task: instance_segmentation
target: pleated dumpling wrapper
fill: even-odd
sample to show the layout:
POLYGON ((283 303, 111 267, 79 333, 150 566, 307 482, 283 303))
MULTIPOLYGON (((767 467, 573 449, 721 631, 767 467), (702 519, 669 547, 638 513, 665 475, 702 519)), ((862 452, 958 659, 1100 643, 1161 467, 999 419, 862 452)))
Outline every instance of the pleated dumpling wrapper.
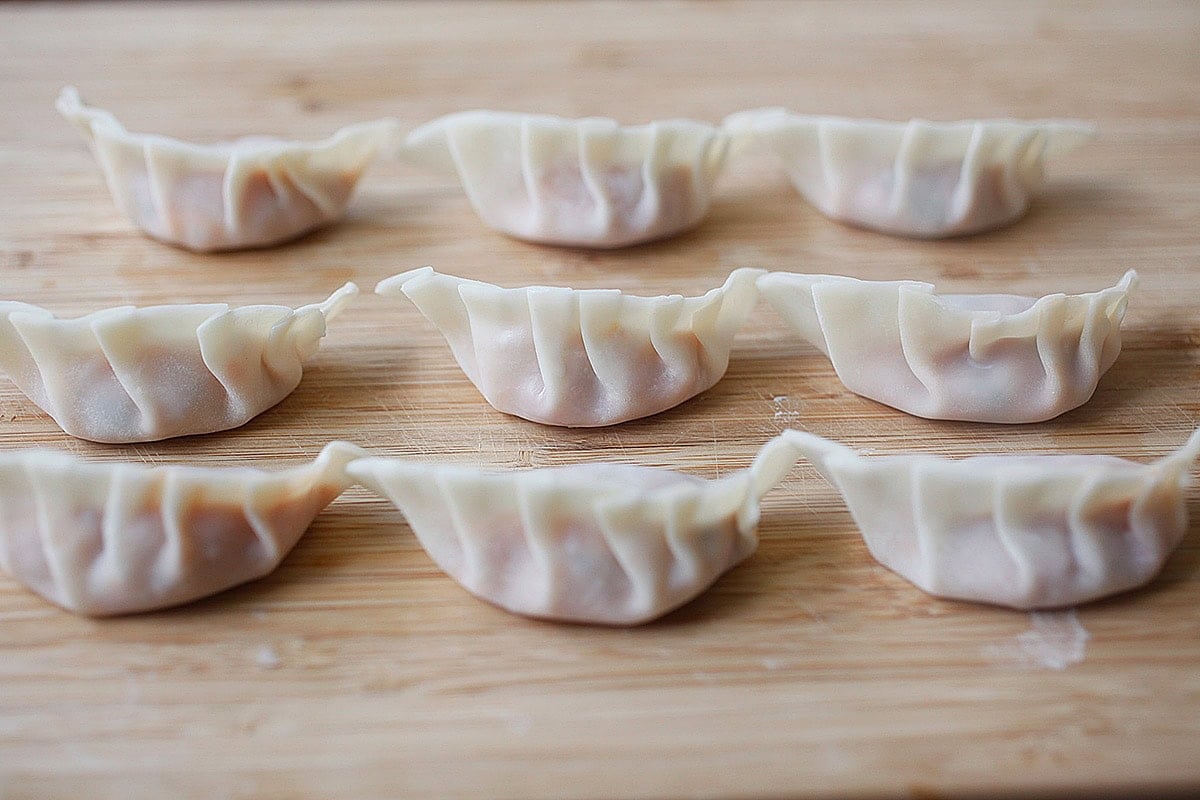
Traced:
POLYGON ((266 575, 282 561, 321 510, 350 485, 344 465, 364 452, 347 443, 333 442, 312 463, 273 473, 246 467, 151 466, 126 463, 88 463, 61 452, 34 450, 0 454, 0 567, 28 588, 69 611, 90 616, 108 616, 160 609, 186 603, 266 575))
POLYGON ((713 185, 724 163, 728 139, 718 127, 690 120, 671 120, 625 127, 613 120, 598 118, 572 119, 541 115, 470 110, 441 117, 409 133, 403 152, 406 157, 449 172, 456 172, 472 205, 485 224, 510 236, 539 243, 596 248, 614 248, 667 237, 697 225, 708 210, 713 185))
POLYGON ((395 120, 379 120, 346 126, 324 141, 305 143, 265 137, 248 137, 227 143, 199 145, 159 135, 130 133, 110 112, 84 106, 75 87, 66 87, 58 97, 57 108, 64 117, 78 128, 95 154, 117 206, 135 226, 157 240, 193 251, 204 252, 266 247, 291 240, 341 217, 363 173, 379 152, 399 138, 395 120))
POLYGON ((795 465, 797 450, 778 437, 763 446, 749 468, 712 481, 664 469, 617 464, 593 464, 503 472, 463 466, 422 464, 397 458, 368 458, 351 462, 346 471, 364 486, 390 499, 399 508, 432 560, 475 596, 518 615, 562 621, 631 626, 655 619, 698 596, 721 575, 755 551, 760 499, 795 465))
POLYGON ((111 308, 74 319, 59 319, 43 308, 19 302, 0 302, 0 367, 32 401, 49 414, 66 433, 88 440, 111 443, 142 442, 236 428, 284 399, 301 382, 303 361, 315 353, 328 323, 359 290, 350 282, 321 303, 295 309, 271 304, 235 308, 223 303, 111 308))
POLYGON ((1053 294, 1039 298, 994 294, 971 295, 935 294, 930 284, 913 281, 865 281, 841 276, 770 273, 759 278, 759 290, 792 327, 829 357, 839 378, 850 391, 924 418, 1000 423, 1030 423, 1051 419, 1090 400, 1102 375, 1113 365, 1121 349, 1121 324, 1138 274, 1131 270, 1113 287, 1082 295, 1053 294))
POLYGON ((825 215, 849 224, 901 236, 935 238, 976 233, 1001 227, 1022 217, 1044 179, 1044 162, 1067 153, 1094 137, 1092 125, 1073 121, 984 120, 942 123, 914 119, 906 123, 799 115, 776 108, 742 112, 726 119, 724 126, 740 144, 746 136, 765 144, 782 163, 796 189, 825 215))
POLYGON ((928 455, 863 456, 844 446, 804 432, 792 431, 784 434, 843 496, 873 557, 930 595, 1028 609, 1067 607, 1136 588, 1156 576, 1187 530, 1186 490, 1191 468, 1200 450, 1200 430, 1177 452, 1149 465, 1104 455, 988 455, 955 460, 928 455))
POLYGON ((535 286, 513 289, 439 274, 426 266, 382 281, 375 292, 386 295, 404 293, 445 336, 460 367, 495 409, 536 422, 567 427, 604 426, 655 414, 673 407, 712 387, 725 374, 734 337, 758 299, 754 281, 764 271, 746 268, 733 271, 723 285, 699 297, 626 295, 617 290, 535 286))

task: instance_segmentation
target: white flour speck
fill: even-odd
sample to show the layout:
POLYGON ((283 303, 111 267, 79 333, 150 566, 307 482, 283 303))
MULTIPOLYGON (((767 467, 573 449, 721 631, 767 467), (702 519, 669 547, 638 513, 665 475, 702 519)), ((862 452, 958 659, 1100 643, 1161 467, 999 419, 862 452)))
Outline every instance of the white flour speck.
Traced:
POLYGON ((789 396, 783 395, 772 397, 772 403, 775 421, 787 423, 799 417, 801 413, 789 396))
POLYGON ((1029 613, 1031 628, 1015 636, 1015 645, 991 645, 984 648, 984 654, 998 665, 1009 665, 1027 669, 1044 669, 1062 670, 1085 659, 1086 645, 1090 635, 1080 622, 1074 608, 1066 611, 1034 612, 1029 613))
POLYGON ((258 666, 263 669, 277 669, 281 664, 281 660, 276 650, 271 645, 263 645, 258 648, 255 659, 258 666))

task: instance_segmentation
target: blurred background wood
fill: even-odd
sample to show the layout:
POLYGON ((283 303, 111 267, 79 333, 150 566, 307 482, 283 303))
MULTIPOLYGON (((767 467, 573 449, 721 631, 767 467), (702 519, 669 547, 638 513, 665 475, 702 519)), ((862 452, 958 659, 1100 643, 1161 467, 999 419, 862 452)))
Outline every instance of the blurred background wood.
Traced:
MULTIPOLYGON (((515 467, 609 460, 673 467, 710 477, 743 467, 763 440, 789 425, 880 451, 1088 451, 1151 459, 1177 446, 1197 423, 1200 262, 1200 7, 1193 3, 839 3, 433 4, 3 4, 0 19, 0 295, 74 314, 128 302, 314 302, 349 278, 363 285, 418 265, 513 286, 535 283, 691 294, 716 286, 736 266, 930 280, 948 291, 1075 292, 1110 286, 1130 266, 1143 276, 1126 321, 1126 349, 1090 404, 1044 425, 1004 427, 920 421, 847 393, 818 352, 792 338, 764 303, 740 336, 726 379, 696 400, 653 418, 601 430, 558 430, 504 416, 483 403, 432 326, 406 303, 365 294, 335 324, 295 394, 245 427, 228 433, 120 448, 70 439, 6 380, 0 380, 0 447, 54 446, 97 459, 283 465, 307 459, 332 437, 412 457, 515 467), (678 239, 610 253, 545 248, 509 240, 482 227, 456 184, 397 163, 379 163, 367 176, 345 222, 275 250, 200 257, 144 239, 116 212, 86 145, 52 109, 57 91, 68 82, 134 129, 202 140, 252 133, 318 138, 349 122, 393 114, 409 128, 443 113, 473 107, 612 116, 631 122, 678 115, 710 120, 756 105, 878 118, 1073 117, 1097 121, 1099 140, 1053 166, 1047 190, 1025 220, 993 234, 941 242, 907 241, 843 227, 805 205, 767 159, 732 162, 706 223, 678 239)), ((107 622, 74 618, 0 578, 0 796, 599 797, 918 795, 994 790, 1200 789, 1200 534, 1196 525, 1150 588, 1066 614, 1035 615, 930 599, 871 560, 838 496, 804 465, 765 500, 760 551, 701 598, 658 623, 627 631, 519 620, 473 599, 431 564, 395 509, 358 489, 332 504, 274 576, 182 609, 107 622)))

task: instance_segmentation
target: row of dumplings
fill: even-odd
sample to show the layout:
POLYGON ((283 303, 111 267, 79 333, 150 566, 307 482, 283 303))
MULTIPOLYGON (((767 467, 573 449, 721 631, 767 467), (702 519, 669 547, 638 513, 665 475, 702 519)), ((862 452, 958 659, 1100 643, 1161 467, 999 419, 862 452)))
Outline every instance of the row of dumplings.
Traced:
POLYGON ((790 429, 765 444, 748 468, 714 481, 658 468, 616 464, 593 464, 502 472, 376 456, 345 442, 331 442, 312 463, 272 474, 255 469, 84 463, 62 453, 34 450, 0 455, 0 566, 32 591, 73 612, 98 616, 132 613, 182 604, 265 575, 281 562, 321 510, 356 482, 392 500, 430 557, 472 594, 518 615, 572 622, 629 625, 647 622, 693 599, 756 549, 761 500, 804 455, 842 495, 876 560, 933 595, 1028 609, 1073 605, 1140 586, 1155 576, 1188 527, 1184 491, 1200 447, 1200 429, 1177 451, 1151 464, 1090 455, 1001 455, 954 460, 925 455, 866 456, 810 433, 790 429))
POLYGON ((68 86, 57 99, 58 110, 82 132, 95 154, 116 203, 134 225, 157 240, 200 252, 272 246, 293 239, 341 217, 362 174, 381 151, 457 175, 473 208, 487 226, 519 239, 566 246, 613 248, 664 238, 696 226, 707 213, 715 183, 729 154, 756 148, 772 151, 802 196, 832 219, 896 235, 929 238, 976 233, 1009 224, 1023 215, 1044 178, 1044 163, 1086 142, 1094 133, 1090 125, 1077 122, 990 120, 938 123, 916 120, 900 123, 793 114, 778 108, 734 113, 719 126, 679 119, 626 127, 613 120, 480 111, 459 112, 434 120, 402 137, 395 119, 349 125, 322 142, 306 143, 259 137, 203 146, 157 135, 129 133, 111 113, 84 105, 77 90, 68 86))
MULTIPOLYGON (((742 268, 731 273, 724 284, 698 297, 630 295, 614 290, 534 286, 511 289, 445 275, 427 266, 380 281, 377 294, 404 294, 442 332, 463 371, 494 409, 540 423, 574 427, 609 425, 665 411, 714 386, 727 369, 734 338, 762 294, 791 327, 828 357, 848 390, 925 418, 1008 423, 1042 422, 1087 402, 1120 351, 1122 322, 1137 273, 1130 271, 1115 286, 1087 294, 1043 296, 936 294, 930 284, 911 281, 873 281, 742 268)), ((19 302, 0 302, 0 368, 68 434, 94 441, 126 444, 238 428, 285 398, 301 382, 304 360, 315 352, 328 324, 359 291, 350 282, 321 303, 300 307, 205 304, 112 308, 73 319, 59 319, 45 309, 19 302)))

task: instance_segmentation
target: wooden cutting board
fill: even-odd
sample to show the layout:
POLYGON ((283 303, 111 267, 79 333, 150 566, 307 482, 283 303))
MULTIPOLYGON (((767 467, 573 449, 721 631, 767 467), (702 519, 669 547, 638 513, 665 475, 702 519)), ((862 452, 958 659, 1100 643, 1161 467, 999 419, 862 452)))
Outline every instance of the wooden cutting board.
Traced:
MULTIPOLYGON (((100 460, 280 466, 305 460, 334 437, 414 458, 514 467, 606 461, 668 466, 711 478, 744 467, 760 443, 789 425, 883 452, 1093 451, 1149 460, 1177 446, 1197 423, 1200 346, 1200 7, 1193 3, 761 3, 681 4, 4 4, 0 13, 0 294, 71 315, 118 304, 207 301, 309 303, 351 278, 368 290, 381 278, 419 265, 515 287, 532 283, 691 294, 712 288, 735 266, 928 280, 949 291, 1078 292, 1109 286, 1130 266, 1143 276, 1126 321, 1126 348, 1088 405, 1044 425, 1006 427, 920 421, 846 392, 819 353, 792 337, 764 303, 741 334, 726 379, 697 399, 657 417, 600 430, 558 430, 493 412, 458 370, 440 336, 409 304, 366 294, 338 319, 295 394, 240 430, 162 443, 105 447, 68 438, 6 380, 0 381, 0 448, 51 446, 100 460), (273 251, 200 257, 141 238, 114 209, 87 148, 51 105, 68 82, 135 129, 204 140, 254 132, 318 138, 351 121, 393 115, 409 128, 443 113, 474 107, 613 116, 632 122, 679 115, 713 120, 761 104, 878 118, 1075 117, 1097 121, 1099 140, 1055 165, 1044 197, 1021 223, 991 234, 944 242, 908 241, 839 226, 804 204, 768 161, 732 161, 705 224, 671 241, 608 253, 537 247, 485 230, 455 184, 397 163, 371 170, 343 223, 273 251)), ((0 577, 0 796, 605 797, 909 795, 1148 788, 1200 791, 1200 532, 1194 524, 1162 575, 1147 589, 1064 613, 1034 615, 929 598, 871 560, 838 495, 803 465, 765 499, 759 551, 699 599, 654 625, 624 630, 527 622, 477 601, 434 568, 395 509, 362 490, 351 490, 326 511, 271 577, 178 610, 102 622, 75 618, 0 577)))

